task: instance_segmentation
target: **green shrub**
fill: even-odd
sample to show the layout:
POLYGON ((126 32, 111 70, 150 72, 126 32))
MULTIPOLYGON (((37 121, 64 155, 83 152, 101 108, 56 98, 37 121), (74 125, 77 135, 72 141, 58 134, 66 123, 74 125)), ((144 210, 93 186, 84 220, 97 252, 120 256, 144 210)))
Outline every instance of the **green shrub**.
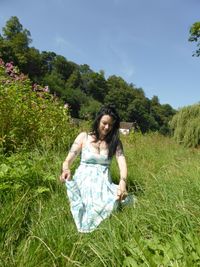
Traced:
POLYGON ((17 69, 11 63, 5 64, 0 59, 0 130, 1 128, 0 137, 0 145, 3 152, 11 152, 22 147, 31 148, 37 146, 41 146, 45 148, 50 148, 60 146, 66 148, 68 147, 75 134, 75 129, 71 124, 70 118, 67 106, 56 97, 48 92, 48 87, 43 88, 38 85, 31 86, 30 80, 25 76, 19 73, 17 69))

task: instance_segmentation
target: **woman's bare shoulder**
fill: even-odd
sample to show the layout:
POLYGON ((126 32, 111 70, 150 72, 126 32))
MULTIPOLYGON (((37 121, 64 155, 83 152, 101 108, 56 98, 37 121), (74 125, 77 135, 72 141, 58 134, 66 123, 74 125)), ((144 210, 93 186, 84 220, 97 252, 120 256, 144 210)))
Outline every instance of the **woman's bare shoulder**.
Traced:
POLYGON ((81 145, 84 141, 85 139, 86 141, 87 136, 87 132, 80 132, 77 136, 75 140, 76 143, 81 143, 81 145))
POLYGON ((87 137, 88 133, 85 131, 81 132, 80 132, 78 136, 81 138, 83 138, 87 137))

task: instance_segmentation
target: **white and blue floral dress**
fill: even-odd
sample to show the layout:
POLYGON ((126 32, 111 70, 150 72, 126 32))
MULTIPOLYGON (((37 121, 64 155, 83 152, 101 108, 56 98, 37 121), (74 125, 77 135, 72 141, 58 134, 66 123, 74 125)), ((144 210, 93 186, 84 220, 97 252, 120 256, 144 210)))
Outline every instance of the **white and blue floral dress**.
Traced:
POLYGON ((91 145, 87 140, 85 145, 82 149, 81 157, 81 161, 79 166, 76 170, 72 180, 66 181, 67 193, 70 203, 70 208, 77 228, 79 232, 90 232, 96 229, 98 225, 112 213, 112 211, 116 210, 120 202, 117 199, 117 191, 118 185, 114 184, 111 179, 109 169, 110 161, 106 155, 98 154, 91 150, 91 145))

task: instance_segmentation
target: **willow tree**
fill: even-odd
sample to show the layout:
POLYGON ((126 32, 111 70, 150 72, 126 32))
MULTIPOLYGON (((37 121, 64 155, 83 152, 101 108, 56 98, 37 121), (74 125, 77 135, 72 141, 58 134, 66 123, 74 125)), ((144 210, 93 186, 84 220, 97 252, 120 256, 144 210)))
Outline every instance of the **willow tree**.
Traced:
POLYGON ((188 106, 181 109, 175 114, 170 123, 170 128, 172 129, 174 138, 178 143, 182 144, 187 147, 198 147, 200 144, 200 104, 196 104, 194 105, 188 106))

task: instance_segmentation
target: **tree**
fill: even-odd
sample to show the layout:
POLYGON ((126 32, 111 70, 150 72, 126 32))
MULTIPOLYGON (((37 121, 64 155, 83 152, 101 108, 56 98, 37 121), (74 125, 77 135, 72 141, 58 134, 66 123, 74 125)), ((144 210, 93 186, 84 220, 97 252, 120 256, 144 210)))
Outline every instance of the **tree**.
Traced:
POLYGON ((64 57, 60 55, 56 55, 53 61, 53 70, 60 74, 62 77, 62 79, 66 81, 68 79, 75 69, 75 63, 70 62, 64 57))
POLYGON ((102 73, 92 72, 88 72, 88 71, 82 75, 83 85, 83 89, 86 94, 91 96, 96 100, 102 103, 104 102, 104 99, 108 91, 107 83, 102 73))
POLYGON ((65 86, 67 88, 77 89, 76 88, 82 89, 83 85, 82 86, 82 81, 80 73, 78 69, 74 70, 68 79, 65 86))
POLYGON ((65 82, 62 78, 62 76, 58 73, 54 71, 53 71, 49 74, 45 75, 45 77, 43 79, 43 83, 46 85, 48 85, 51 93, 56 93, 57 96, 62 97, 63 93, 64 95, 65 82))
POLYGON ((48 74, 46 73, 50 74, 53 68, 53 63, 56 56, 56 53, 52 52, 42 51, 41 56, 42 66, 42 70, 43 74, 48 74))
POLYGON ((173 135, 173 137, 177 143, 182 144, 187 147, 198 147, 200 144, 200 104, 196 104, 194 105, 188 106, 181 109, 174 115, 170 123, 170 127, 172 131, 173 135))
POLYGON ((153 96, 151 100, 150 101, 150 113, 151 115, 157 123, 158 126, 157 129, 160 133, 165 135, 170 133, 169 122, 176 112, 169 104, 160 104, 159 99, 157 96, 153 96))
POLYGON ((130 88, 128 84, 120 77, 113 75, 109 77, 107 81, 108 87, 108 93, 105 98, 105 104, 114 104, 119 113, 121 120, 128 121, 128 117, 127 110, 128 106, 135 98, 134 92, 132 88, 130 88))
POLYGON ((81 74, 84 74, 90 73, 94 72, 90 69, 89 65, 85 64, 81 65, 79 65, 78 68, 81 74))
POLYGON ((81 107, 85 105, 88 101, 87 102, 87 97, 84 92, 83 92, 79 89, 65 88, 65 90, 62 94, 62 97, 61 97, 64 102, 68 104, 70 111, 71 116, 77 118, 79 118, 79 112, 81 107))
POLYGON ((80 110, 79 115, 81 119, 89 120, 93 120, 95 117, 102 104, 101 103, 97 101, 92 98, 87 97, 89 98, 88 99, 87 103, 80 108, 80 110))
MULTIPOLYGON (((3 38, 4 46, 6 46, 10 48, 7 52, 8 54, 4 56, 11 59, 12 57, 12 61, 25 73, 24 68, 27 62, 26 52, 27 53, 29 46, 31 42, 30 33, 27 29, 23 29, 23 27, 16 16, 12 16, 6 23, 6 25, 7 26, 3 27, 3 38)), ((4 52, 5 54, 5 49, 4 52)))
POLYGON ((33 47, 29 48, 26 55, 27 61, 26 65, 24 67, 24 73, 28 74, 29 78, 35 83, 39 83, 41 82, 43 73, 42 72, 42 59, 39 50, 38 50, 33 47))
POLYGON ((10 43, 8 42, 0 35, 0 58, 4 60, 4 62, 17 62, 17 60, 15 56, 10 43))
POLYGON ((146 132, 150 130, 157 130, 158 128, 158 124, 154 118, 148 111, 148 100, 147 102, 144 98, 143 100, 138 98, 136 98, 129 104, 127 112, 128 112, 128 117, 130 122, 131 121, 136 122, 142 132, 146 132))
POLYGON ((158 96, 153 96, 151 100, 151 105, 154 106, 159 106, 160 104, 160 102, 158 96))
POLYGON ((30 33, 27 29, 23 29, 23 27, 19 20, 16 16, 12 16, 6 23, 6 25, 7 26, 3 27, 3 35, 5 39, 11 41, 16 38, 16 36, 20 35, 24 37, 23 38, 24 42, 23 42, 25 47, 29 47, 28 46, 31 42, 30 33))
POLYGON ((197 49, 193 55, 194 56, 198 56, 196 57, 200 56, 200 22, 195 22, 190 28, 189 34, 190 32, 189 41, 192 42, 196 42, 197 44, 197 49))

